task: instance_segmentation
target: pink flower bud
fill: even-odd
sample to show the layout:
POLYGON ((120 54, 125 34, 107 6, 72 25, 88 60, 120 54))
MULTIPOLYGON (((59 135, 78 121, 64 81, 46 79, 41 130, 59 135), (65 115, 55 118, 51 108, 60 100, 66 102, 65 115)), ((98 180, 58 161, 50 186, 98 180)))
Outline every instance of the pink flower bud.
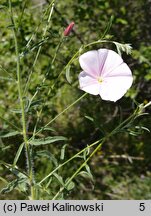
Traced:
POLYGON ((68 36, 72 30, 74 26, 75 23, 73 22, 71 22, 64 31, 64 36, 68 36))

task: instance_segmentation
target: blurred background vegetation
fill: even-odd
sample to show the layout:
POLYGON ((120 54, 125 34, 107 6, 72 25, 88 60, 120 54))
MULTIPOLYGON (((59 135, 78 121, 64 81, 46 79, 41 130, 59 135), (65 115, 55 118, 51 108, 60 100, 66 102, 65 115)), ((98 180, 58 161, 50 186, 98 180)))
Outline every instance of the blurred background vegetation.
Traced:
MULTIPOLYGON (((48 92, 50 87, 63 68, 82 45, 95 41, 102 37, 107 24, 113 15, 113 22, 108 35, 113 40, 122 43, 129 43, 133 46, 132 56, 123 54, 123 59, 127 62, 133 73, 134 79, 133 85, 125 97, 115 103, 105 101, 101 101, 99 96, 93 96, 89 95, 68 111, 61 116, 51 125, 53 131, 46 131, 44 135, 60 135, 68 138, 68 143, 60 142, 59 143, 36 148, 35 153, 35 169, 36 179, 39 180, 52 170, 55 161, 49 158, 42 157, 42 150, 55 155, 56 163, 61 163, 60 152, 63 145, 67 143, 65 154, 65 159, 70 157, 84 147, 98 139, 105 133, 106 134, 116 127, 122 119, 124 119, 130 115, 136 107, 135 102, 140 103, 146 103, 151 100, 151 24, 150 20, 151 14, 151 0, 98 0, 94 1, 90 0, 72 0, 56 1, 52 19, 43 42, 43 32, 47 23, 48 13, 44 16, 44 12, 51 1, 43 0, 13 0, 12 3, 14 16, 18 30, 17 34, 18 38, 21 57, 21 71, 23 78, 22 84, 24 89, 31 70, 32 70, 31 81, 26 96, 26 100, 32 97, 36 89, 38 89, 38 93, 28 113, 27 121, 28 125, 28 132, 29 138, 33 130, 38 112, 41 108, 42 104, 46 103, 42 113, 38 127, 39 128, 45 124, 54 117, 83 93, 78 87, 78 75, 81 69, 77 60, 70 69, 70 75, 72 79, 71 85, 68 83, 64 73, 57 82, 53 90, 49 95, 48 92), (71 21, 75 22, 74 32, 64 41, 59 50, 55 61, 53 65, 51 63, 62 33, 65 28, 71 21), (33 64, 39 45, 41 48, 38 60, 33 67, 33 64), (42 80, 46 77, 46 82, 42 86, 42 80), (33 36, 28 47, 27 45, 32 35, 33 36)), ((102 150, 91 160, 90 165, 91 170, 94 180, 85 175, 78 175, 74 181, 75 187, 69 192, 65 193, 64 199, 151 199, 151 137, 149 132, 145 131, 137 131, 138 126, 143 126, 151 130, 151 115, 146 115, 135 122, 135 127, 129 129, 129 131, 114 136, 104 144, 102 150)), ((11 28, 12 28, 8 12, 8 3, 4 0, 0 0, 0 117, 1 115, 0 124, 1 135, 7 132, 12 130, 11 123, 21 128, 20 114, 15 112, 19 106, 16 81, 16 68, 14 42, 11 28)), ((12 137, 4 138, 1 136, 0 141, 0 158, 11 165, 22 139, 19 135, 12 137)), ((59 171, 58 175, 61 175, 65 179, 70 176, 80 164, 80 160, 76 159, 59 171)), ((25 199, 25 196, 15 190, 9 193, 0 195, 0 199, 25 199)), ((0 176, 4 178, 9 182, 14 181, 14 175, 10 173, 6 167, 0 166, 0 176)), ((17 165, 22 169, 26 171, 26 165, 24 153, 23 151, 17 165)), ((116 50, 115 46, 108 44, 98 44, 88 49, 97 49, 104 47, 116 50)), ((0 188, 5 187, 5 182, 0 181, 0 188)), ((52 186, 57 188, 54 180, 52 186)), ((50 200, 52 195, 45 197, 50 200)), ((145 111, 150 113, 150 107, 145 111)))

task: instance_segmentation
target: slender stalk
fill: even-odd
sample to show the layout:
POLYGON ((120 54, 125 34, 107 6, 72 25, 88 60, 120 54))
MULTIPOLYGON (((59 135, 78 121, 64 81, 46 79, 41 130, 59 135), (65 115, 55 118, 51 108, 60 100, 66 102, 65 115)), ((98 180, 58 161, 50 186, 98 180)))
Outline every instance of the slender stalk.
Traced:
POLYGON ((143 109, 144 109, 149 106, 151 105, 151 101, 149 102, 145 105, 144 105, 143 109))
MULTIPOLYGON (((40 45, 37 52, 36 56, 33 63, 32 68, 29 74, 28 78, 24 91, 25 94, 28 88, 29 84, 33 71, 34 68, 36 64, 40 53, 42 48, 42 45, 40 45)), ((54 9, 55 3, 56 0, 53 0, 50 5, 51 5, 51 10, 50 10, 46 26, 45 26, 42 38, 42 40, 44 40, 49 26, 52 15, 54 9)), ((37 95, 38 91, 39 90, 37 90, 34 97, 37 95)))
MULTIPOLYGON (((63 188, 62 186, 60 189, 53 198, 52 200, 55 200, 60 194, 68 185, 76 176, 87 163, 92 157, 101 147, 104 142, 109 138, 116 133, 122 128, 127 124, 125 123, 131 122, 133 118, 134 119, 136 117, 138 110, 136 109, 134 113, 125 120, 120 124, 112 131, 108 134, 102 139, 101 143, 98 144, 98 145, 90 155, 81 165, 68 180, 65 184, 63 188)), ((98 143, 97 141, 96 145, 98 143)), ((100 140, 99 141, 100 143, 100 140)), ((69 160, 68 161, 69 163, 69 160)))
POLYGON ((54 174, 52 173, 54 173, 59 169, 68 163, 75 158, 81 154, 86 150, 92 147, 100 142, 102 140, 97 140, 99 141, 96 141, 90 145, 86 147, 79 152, 77 153, 73 156, 67 160, 63 163, 61 164, 57 167, 44 178, 39 182, 39 186, 40 185, 51 176, 54 174))
POLYGON ((20 61, 19 51, 18 46, 17 35, 17 31, 16 29, 14 20, 13 15, 11 3, 11 0, 9 0, 9 6, 10 16, 13 27, 13 35, 15 44, 15 48, 17 65, 17 82, 19 98, 21 111, 22 128, 22 132, 25 146, 27 157, 27 164, 28 172, 30 183, 31 194, 31 198, 34 199, 34 193, 33 180, 32 163, 30 152, 30 149, 28 140, 26 130, 26 124, 25 111, 25 107, 23 98, 21 78, 20 61))
POLYGON ((73 106, 88 94, 89 93, 84 93, 84 94, 71 104, 61 112, 57 115, 44 126, 35 133, 36 136, 38 134, 42 131, 54 121, 60 116, 73 106))
MULTIPOLYGON (((45 107, 46 102, 45 102, 40 110, 38 114, 36 123, 34 129, 33 133, 33 137, 35 137, 36 132, 38 123, 39 123, 41 113, 42 113, 44 105, 45 107)), ((59 49, 63 42, 63 37, 61 37, 61 39, 56 49, 56 51, 53 58, 51 62, 51 64, 52 66, 55 60, 59 49)), ((37 89, 30 101, 29 106, 29 108, 31 104, 34 98, 35 98, 39 91, 39 89, 37 89)), ((49 95, 51 91, 54 86, 54 84, 51 89, 50 88, 47 95, 49 96, 49 95)), ((42 79, 42 83, 43 85, 46 80, 46 77, 44 77, 43 81, 42 79)))
POLYGON ((75 177, 87 163, 92 157, 100 148, 105 141, 107 139, 103 139, 101 143, 99 144, 98 145, 90 155, 84 162, 83 164, 82 162, 82 164, 76 171, 68 180, 65 184, 64 187, 60 188, 60 189, 53 198, 52 200, 55 200, 59 195, 68 185, 72 180, 74 177, 75 179, 75 177))
MULTIPOLYGON (((37 122, 36 124, 36 128, 35 126, 34 131, 32 136, 29 140, 28 138, 28 142, 41 132, 49 125, 59 117, 60 117, 60 115, 64 113, 77 103, 88 94, 86 93, 84 93, 84 94, 71 104, 67 107, 60 113, 57 115, 44 126, 36 132, 37 122)), ((24 143, 22 143, 19 148, 17 152, 16 156, 13 163, 13 166, 15 166, 18 161, 19 158, 23 148, 22 145, 24 143)))

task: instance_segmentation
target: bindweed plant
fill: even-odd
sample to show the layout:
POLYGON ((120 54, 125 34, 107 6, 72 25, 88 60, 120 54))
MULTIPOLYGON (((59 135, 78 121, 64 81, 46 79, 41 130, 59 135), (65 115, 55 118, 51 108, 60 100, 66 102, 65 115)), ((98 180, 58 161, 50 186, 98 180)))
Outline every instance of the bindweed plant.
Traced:
MULTIPOLYGON (((15 48, 15 55, 13 65, 15 68, 14 61, 16 65, 16 70, 12 69, 13 73, 9 72, 3 67, 0 68, 8 75, 7 79, 11 80, 10 85, 15 88, 15 92, 14 103, 17 104, 13 112, 13 119, 20 119, 20 122, 11 121, 4 116, 0 116, 4 126, 1 130, 0 138, 3 140, 10 138, 20 145, 13 158, 12 163, 1 160, 0 164, 12 173, 14 178, 11 182, 1 176, 1 179, 5 185, 0 191, 3 194, 16 190, 23 194, 25 199, 65 199, 72 190, 76 187, 75 180, 79 175, 87 175, 93 182, 93 174, 90 169, 89 162, 110 138, 120 133, 127 133, 135 135, 141 130, 149 130, 144 127, 137 127, 136 120, 141 116, 146 115, 145 109, 151 105, 151 102, 139 104, 135 101, 135 109, 132 114, 123 120, 110 131, 106 131, 97 139, 87 145, 68 158, 65 157, 68 147, 72 145, 69 138, 58 134, 53 128, 55 121, 72 108, 90 94, 95 95, 100 95, 100 103, 105 103, 104 100, 117 102, 127 91, 131 87, 133 79, 131 70, 121 57, 122 53, 131 54, 131 44, 124 44, 111 40, 108 34, 112 21, 112 16, 102 36, 97 40, 86 44, 84 43, 73 51, 73 55, 68 56, 68 63, 63 63, 67 60, 61 60, 62 68, 58 74, 51 74, 52 70, 57 72, 57 64, 62 47, 70 38, 76 24, 72 22, 67 26, 65 30, 61 29, 57 34, 57 45, 53 47, 54 38, 50 36, 53 16, 55 12, 56 1, 54 0, 49 3, 46 9, 43 13, 42 20, 46 25, 42 30, 42 37, 38 43, 34 43, 34 39, 38 35, 41 23, 36 28, 32 30, 32 34, 27 38, 27 42, 24 46, 19 43, 21 35, 20 22, 16 17, 15 10, 13 9, 14 1, 8 0, 8 3, 3 5, 2 10, 4 10, 9 18, 9 32, 12 36, 13 43, 15 48), (42 113, 49 108, 49 100, 56 100, 60 88, 65 79, 70 85, 72 84, 74 88, 78 88, 77 80, 79 79, 79 85, 81 90, 86 91, 61 111, 59 113, 55 113, 53 118, 49 118, 49 114, 45 117, 42 113), (51 39, 52 53, 49 54, 50 59, 47 67, 45 67, 45 73, 43 77, 42 70, 35 75, 35 69, 38 65, 39 59, 44 57, 41 54, 42 50, 51 39), (72 80, 72 72, 73 66, 78 70, 78 60, 83 71, 78 73, 74 82, 72 80), (63 144, 59 149, 60 155, 50 150, 46 147, 51 144, 51 149, 57 142, 63 144), (104 47, 108 46, 115 45, 117 52, 110 49, 104 48, 97 50, 92 50, 95 46, 104 47), (39 160, 46 159, 46 172, 43 172, 43 167, 38 165, 39 160), (74 169, 72 174, 64 172, 64 167, 70 167, 72 165, 74 169), (32 83, 37 81, 36 76, 41 78, 37 86, 32 83), (28 58, 33 58, 29 65, 25 65, 28 58), (20 162, 20 158, 25 158, 24 167, 20 162), (77 166, 73 166, 78 160, 77 166), (136 131, 131 130, 134 126, 136 131), (31 56, 35 54, 34 58, 31 56), (27 70, 27 73, 23 72, 27 70)), ((95 118, 87 116, 90 121, 95 122, 95 118)), ((12 115, 12 111, 7 110, 7 116, 12 115)), ((26 9, 26 1, 23 8, 26 9)))

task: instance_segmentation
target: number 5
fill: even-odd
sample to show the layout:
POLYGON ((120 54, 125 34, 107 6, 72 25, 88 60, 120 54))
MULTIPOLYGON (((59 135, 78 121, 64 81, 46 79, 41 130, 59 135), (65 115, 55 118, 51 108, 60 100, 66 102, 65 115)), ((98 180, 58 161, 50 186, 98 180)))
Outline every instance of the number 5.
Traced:
POLYGON ((145 209, 145 203, 140 203, 139 208, 140 211, 144 211, 145 209))

